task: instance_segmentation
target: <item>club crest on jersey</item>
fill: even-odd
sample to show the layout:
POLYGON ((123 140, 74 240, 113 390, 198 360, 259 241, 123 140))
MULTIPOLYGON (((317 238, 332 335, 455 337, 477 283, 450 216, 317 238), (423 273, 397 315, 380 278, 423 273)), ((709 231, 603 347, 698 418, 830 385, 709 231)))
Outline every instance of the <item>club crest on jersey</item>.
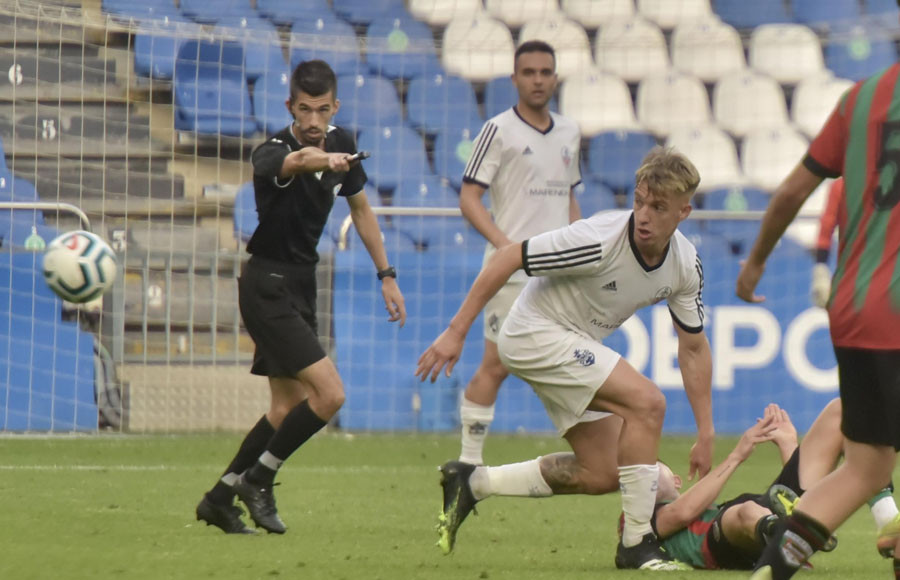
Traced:
POLYGON ((561 157, 564 164, 567 168, 569 166, 572 160, 572 155, 567 146, 563 146, 561 150, 561 157))
POLYGON ((654 303, 658 303, 667 298, 672 294, 672 288, 667 286, 658 290, 654 298, 654 303))
POLYGON ((593 365, 596 361, 594 353, 586 349, 575 349, 574 353, 574 357, 578 362, 580 364, 585 367, 593 365))

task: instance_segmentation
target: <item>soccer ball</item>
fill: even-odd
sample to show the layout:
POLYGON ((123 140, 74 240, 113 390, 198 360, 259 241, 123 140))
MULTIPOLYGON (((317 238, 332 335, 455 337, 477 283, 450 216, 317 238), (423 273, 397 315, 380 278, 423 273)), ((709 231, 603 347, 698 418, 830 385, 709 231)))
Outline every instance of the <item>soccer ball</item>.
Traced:
POLYGON ((115 278, 117 266, 116 257, 109 245, 100 237, 88 231, 73 231, 61 235, 48 244, 44 256, 43 269, 46 283, 59 296, 65 300, 75 303, 84 303, 98 298, 112 286, 115 278))

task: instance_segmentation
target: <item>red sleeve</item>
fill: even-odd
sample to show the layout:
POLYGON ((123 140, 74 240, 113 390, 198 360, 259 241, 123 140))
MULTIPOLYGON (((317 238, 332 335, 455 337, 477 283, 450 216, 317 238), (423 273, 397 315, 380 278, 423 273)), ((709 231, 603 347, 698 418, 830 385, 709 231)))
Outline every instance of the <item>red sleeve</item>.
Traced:
POLYGON ((826 252, 830 251, 832 243, 832 237, 838 222, 838 216, 843 198, 844 194, 844 180, 841 178, 834 181, 829 189, 826 207, 819 220, 819 232, 816 245, 817 250, 826 252))
POLYGON ((809 147, 808 152, 803 162, 807 169, 819 176, 829 178, 834 178, 842 175, 847 141, 847 130, 845 113, 848 96, 844 95, 838 103, 821 130, 809 147))

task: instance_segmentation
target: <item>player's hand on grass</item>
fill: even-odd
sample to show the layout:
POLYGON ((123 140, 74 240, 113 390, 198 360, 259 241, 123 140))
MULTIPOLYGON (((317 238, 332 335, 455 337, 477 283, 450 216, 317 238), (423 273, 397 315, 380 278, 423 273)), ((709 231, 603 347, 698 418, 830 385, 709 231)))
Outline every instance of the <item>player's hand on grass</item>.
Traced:
POLYGON ((449 377, 453 368, 460 357, 464 342, 465 335, 450 327, 445 330, 420 357, 418 361, 418 366, 415 373, 423 382, 430 375, 431 382, 435 382, 441 370, 446 366, 445 375, 449 377))
POLYGON ((390 316, 389 321, 394 322, 399 320, 401 329, 405 325, 406 315, 405 302, 402 294, 396 281, 393 277, 388 276, 383 279, 382 284, 382 294, 385 302, 386 308, 390 316))
POLYGON ((765 296, 756 295, 755 290, 764 272, 765 268, 765 264, 757 264, 748 260, 741 262, 741 270, 738 276, 736 284, 736 295, 741 299, 750 303, 759 303, 765 301, 765 296))
POLYGON ((772 440, 779 448, 784 447, 792 449, 796 447, 798 443, 798 436, 796 428, 793 424, 787 412, 775 403, 771 403, 766 408, 764 412, 764 419, 771 418, 773 422, 772 440))
POLYGON ((773 440, 773 433, 777 428, 775 424, 775 417, 770 415, 758 421, 743 433, 732 454, 737 460, 742 462, 748 458, 757 444, 773 440))
POLYGON ((699 480, 710 471, 712 463, 713 447, 713 437, 698 437, 698 439, 692 446, 690 451, 689 460, 690 465, 689 467, 688 480, 693 482, 695 474, 699 480))

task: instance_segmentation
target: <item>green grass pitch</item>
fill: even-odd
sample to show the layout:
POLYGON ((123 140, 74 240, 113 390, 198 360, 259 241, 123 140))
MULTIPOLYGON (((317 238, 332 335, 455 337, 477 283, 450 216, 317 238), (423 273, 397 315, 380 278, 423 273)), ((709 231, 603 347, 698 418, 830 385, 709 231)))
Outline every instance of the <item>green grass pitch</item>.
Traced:
MULTIPOLYGON (((312 579, 343 580, 472 579, 550 579, 647 578, 647 572, 617 571, 613 564, 619 497, 491 498, 461 528, 455 554, 444 558, 436 547, 433 528, 440 505, 437 466, 458 453, 458 438, 452 435, 347 435, 335 433, 319 435, 284 466, 276 492, 280 512, 289 527, 287 535, 229 536, 195 521, 193 511, 203 492, 211 486, 241 440, 238 435, 49 437, 0 437, 0 578, 7 580, 54 579, 312 579)), ((875 527, 865 507, 838 532, 840 544, 836 552, 816 556, 814 571, 799 574, 804 578, 876 579, 892 577, 889 562, 879 558, 874 548, 875 527)), ((563 441, 550 437, 490 436, 485 458, 493 464, 518 461, 566 448, 563 441)), ((778 471, 778 458, 772 445, 762 447, 738 471, 724 495, 763 489, 778 471)), ((691 439, 666 437, 660 455, 683 472, 691 439)), ((742 578, 744 573, 694 572, 663 574, 667 578, 742 578)), ((735 439, 719 438, 715 456, 724 458, 735 439)))

